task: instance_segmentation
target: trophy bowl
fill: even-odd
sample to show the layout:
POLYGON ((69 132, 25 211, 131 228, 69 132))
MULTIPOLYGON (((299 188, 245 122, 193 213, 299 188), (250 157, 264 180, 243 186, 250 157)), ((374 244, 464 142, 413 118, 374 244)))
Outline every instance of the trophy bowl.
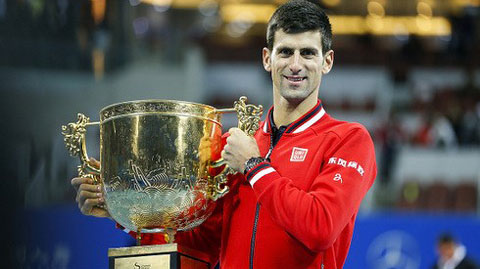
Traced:
POLYGON ((222 147, 222 126, 220 121, 223 113, 236 111, 239 118, 239 127, 251 136, 256 131, 262 110, 262 106, 245 105, 246 97, 241 97, 233 109, 217 109, 211 106, 189 102, 162 100, 145 100, 120 103, 107 106, 100 111, 100 122, 90 122, 88 117, 78 113, 78 121, 62 127, 65 143, 71 154, 80 157, 81 164, 78 168, 80 176, 93 178, 95 183, 101 185, 104 193, 106 208, 113 219, 127 229, 144 233, 168 232, 168 230, 180 231, 194 228, 206 220, 214 210, 216 200, 226 194, 228 189, 225 185, 228 168, 215 175, 215 168, 226 165, 220 159, 222 147), (100 169, 89 164, 85 141, 86 126, 100 125, 100 169))

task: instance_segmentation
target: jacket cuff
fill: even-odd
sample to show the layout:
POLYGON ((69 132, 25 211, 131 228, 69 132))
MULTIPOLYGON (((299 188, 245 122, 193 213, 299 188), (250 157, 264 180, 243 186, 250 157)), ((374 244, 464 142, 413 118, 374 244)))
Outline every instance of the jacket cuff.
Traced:
POLYGON ((249 182, 252 187, 259 187, 262 185, 267 185, 273 180, 281 176, 276 171, 273 167, 272 167, 270 163, 265 161, 260 163, 249 171, 247 173, 245 176, 247 181, 249 182))
POLYGON ((116 228, 121 230, 125 232, 126 233, 130 234, 132 232, 135 234, 136 233, 132 231, 124 227, 117 223, 114 224, 116 224, 116 228))

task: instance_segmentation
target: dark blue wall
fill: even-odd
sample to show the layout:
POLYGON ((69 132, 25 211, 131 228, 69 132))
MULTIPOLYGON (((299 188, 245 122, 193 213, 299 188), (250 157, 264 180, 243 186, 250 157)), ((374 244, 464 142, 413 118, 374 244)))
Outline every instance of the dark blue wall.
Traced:
POLYGON ((134 245, 135 241, 127 234, 120 230, 115 228, 114 222, 108 219, 103 219, 85 216, 80 213, 79 209, 73 206, 66 207, 58 207, 39 210, 30 210, 25 212, 18 227, 24 236, 15 247, 15 260, 20 264, 21 268, 38 268, 67 269, 108 268, 108 248, 128 246, 134 245))
POLYGON ((436 256, 435 245, 438 235, 444 232, 449 232, 453 235, 467 247, 467 253, 480 262, 480 218, 474 215, 440 214, 435 215, 422 213, 383 213, 358 216, 350 251, 344 269, 367 268, 377 269, 430 268, 435 261, 436 256))
MULTIPOLYGON (((383 213, 358 216, 351 248, 344 269, 406 269, 429 268, 435 259, 435 240, 440 233, 447 231, 456 236, 467 248, 470 255, 480 261, 480 217, 469 215, 438 215, 420 214, 383 213)), ((112 220, 83 216, 75 206, 72 206, 25 211, 17 226, 18 241, 14 247, 15 259, 20 264, 21 268, 51 268, 60 269, 107 268, 108 263, 107 252, 109 248, 135 245, 133 238, 116 228, 112 220)))

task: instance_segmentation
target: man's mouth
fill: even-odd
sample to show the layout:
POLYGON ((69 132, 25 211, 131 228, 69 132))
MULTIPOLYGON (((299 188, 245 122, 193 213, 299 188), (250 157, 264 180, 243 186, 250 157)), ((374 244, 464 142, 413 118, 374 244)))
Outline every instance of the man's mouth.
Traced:
POLYGON ((308 77, 296 76, 285 76, 284 74, 284 76, 287 80, 291 82, 296 83, 300 82, 306 79, 308 77))

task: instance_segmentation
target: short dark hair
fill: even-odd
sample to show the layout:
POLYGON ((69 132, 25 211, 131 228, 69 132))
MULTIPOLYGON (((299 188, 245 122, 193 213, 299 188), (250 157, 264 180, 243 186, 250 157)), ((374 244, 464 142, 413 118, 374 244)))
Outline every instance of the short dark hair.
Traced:
POLYGON ((438 244, 447 244, 456 243, 456 239, 455 238, 452 234, 448 233, 443 233, 438 236, 437 241, 438 244))
POLYGON ((328 17, 318 3, 305 0, 292 0, 277 8, 277 9, 272 16, 269 21, 267 29, 267 49, 272 50, 273 48, 275 32, 280 29, 287 33, 300 33, 315 30, 319 30, 321 34, 322 48, 323 55, 324 54, 331 49, 332 41, 332 34, 331 25, 328 17))

